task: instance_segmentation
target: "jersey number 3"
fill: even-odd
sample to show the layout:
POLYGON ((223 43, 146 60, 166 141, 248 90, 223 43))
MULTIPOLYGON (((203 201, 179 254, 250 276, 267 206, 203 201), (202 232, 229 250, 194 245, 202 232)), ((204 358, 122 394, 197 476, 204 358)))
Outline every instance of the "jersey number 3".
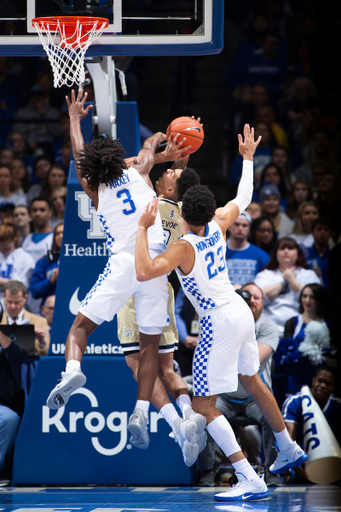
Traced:
POLYGON ((218 272, 221 272, 225 270, 226 266, 225 260, 223 252, 223 248, 221 245, 218 249, 216 255, 213 251, 206 254, 205 259, 206 263, 208 260, 207 270, 209 279, 211 279, 217 275, 218 275, 218 272), (215 266, 221 262, 221 264, 219 267, 215 266), (216 263, 215 258, 215 256, 218 260, 217 264, 216 263))
POLYGON ((124 204, 128 204, 130 208, 124 209, 122 210, 125 215, 129 215, 135 212, 136 211, 136 207, 131 197, 131 195, 128 189, 123 189, 117 192, 117 198, 120 198, 125 195, 126 197, 122 200, 124 204))

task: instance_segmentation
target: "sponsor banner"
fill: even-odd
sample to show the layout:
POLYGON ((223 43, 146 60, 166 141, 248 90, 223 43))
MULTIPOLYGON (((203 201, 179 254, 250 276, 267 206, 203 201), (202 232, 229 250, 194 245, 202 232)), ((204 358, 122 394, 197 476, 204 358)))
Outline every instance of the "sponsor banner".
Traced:
POLYGON ((130 435, 127 429, 128 419, 135 405, 137 386, 126 364, 123 356, 112 358, 91 356, 83 359, 82 368, 87 378, 85 386, 74 393, 65 407, 57 410, 51 410, 45 406, 46 398, 55 385, 60 374, 64 367, 64 357, 44 357, 40 359, 31 391, 29 395, 16 443, 14 460, 13 477, 13 485, 73 485, 77 484, 124 485, 193 485, 193 472, 184 464, 180 448, 173 439, 169 438, 170 427, 156 410, 151 406, 149 417, 149 428, 150 444, 147 451, 132 447, 129 442, 130 435))

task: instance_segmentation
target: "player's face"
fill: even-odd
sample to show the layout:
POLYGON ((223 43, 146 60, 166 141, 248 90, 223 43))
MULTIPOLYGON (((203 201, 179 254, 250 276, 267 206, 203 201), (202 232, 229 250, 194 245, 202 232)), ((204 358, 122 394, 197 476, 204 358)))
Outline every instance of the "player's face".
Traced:
POLYGON ((158 179, 155 184, 156 191, 158 196, 161 195, 164 197, 167 197, 171 191, 175 190, 176 181, 181 175, 183 169, 167 169, 158 179))
POLYGON ((7 313, 10 317, 15 318, 19 315, 23 308, 26 302, 27 296, 26 294, 25 297, 21 291, 15 294, 10 293, 8 289, 7 291, 6 289, 4 297, 5 306, 7 313))
POLYGON ((314 397, 318 400, 323 400, 328 399, 329 395, 334 391, 335 387, 335 378, 333 374, 325 370, 321 370, 317 375, 317 376, 313 378, 312 383, 312 393, 314 397))
POLYGON ((248 236, 250 231, 250 226, 249 222, 245 219, 238 219, 230 226, 229 231, 231 238, 235 238, 239 240, 242 240, 247 239, 248 236))
POLYGON ((316 301, 314 297, 313 291, 309 287, 305 287, 303 291, 301 297, 301 303, 303 308, 305 312, 308 312, 313 314, 316 313, 316 301))
POLYGON ((264 302, 261 291, 257 286, 253 285, 249 285, 244 287, 243 288, 243 289, 249 291, 251 294, 251 298, 248 302, 248 304, 252 312, 255 319, 256 321, 259 318, 263 310, 264 302))

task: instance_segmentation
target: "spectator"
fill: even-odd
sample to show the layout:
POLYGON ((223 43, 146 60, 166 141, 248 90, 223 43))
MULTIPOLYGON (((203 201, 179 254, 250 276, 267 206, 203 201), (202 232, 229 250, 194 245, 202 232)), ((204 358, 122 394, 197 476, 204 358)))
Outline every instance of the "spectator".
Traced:
POLYGON ((288 129, 290 133, 293 133, 302 119, 303 111, 310 108, 315 108, 317 105, 317 91, 310 79, 303 77, 299 77, 295 82, 291 92, 291 97, 287 105, 287 111, 288 129))
MULTIPOLYGON (((10 223, 6 222, 0 226, 0 284, 1 290, 10 280, 18 280, 24 283, 25 286, 29 286, 35 264, 33 258, 23 249, 18 247, 19 235, 15 226, 10 223)), ((1 292, 0 297, 1 302, 3 303, 2 294, 1 292)))
POLYGON ((199 323, 198 316, 190 301, 185 295, 181 287, 180 288, 175 301, 175 313, 176 325, 178 332, 179 342, 178 349, 174 354, 174 359, 178 362, 182 376, 184 377, 192 375, 192 366, 194 351, 197 344, 197 339, 199 332, 199 323))
POLYGON ((256 275, 265 267, 269 261, 269 255, 264 251, 258 247, 248 242, 248 238, 250 233, 250 226, 252 222, 251 218, 248 213, 244 211, 230 227, 228 230, 229 236, 227 243, 226 254, 226 262, 230 281, 234 285, 238 284, 242 285, 253 280, 256 275))
POLYGON ((271 157, 271 162, 277 165, 281 170, 283 175, 284 175, 287 188, 290 188, 290 184, 291 184, 294 178, 291 167, 289 158, 289 154, 288 149, 282 146, 274 146, 271 157))
POLYGON ((12 192, 20 192, 23 197, 24 201, 23 205, 27 203, 27 199, 26 194, 27 193, 31 183, 31 179, 25 164, 22 159, 14 158, 10 166, 12 174, 12 192))
MULTIPOLYGON (((319 211, 319 214, 321 217, 330 218, 331 214, 333 208, 340 196, 339 184, 336 176, 330 173, 326 173, 321 179, 319 183, 318 190, 318 194, 316 200, 316 205, 319 211)), ((338 211, 338 204, 337 209, 338 211)))
POLYGON ((312 223, 312 234, 314 241, 313 245, 308 248, 308 255, 307 262, 310 268, 313 269, 316 274, 320 279, 322 285, 328 290, 329 288, 329 262, 330 250, 329 243, 331 239, 331 230, 328 222, 325 219, 319 218, 312 223))
POLYGON ((282 200, 281 201, 281 207, 284 208, 286 207, 288 199, 288 191, 284 176, 280 168, 274 163, 270 162, 263 170, 261 176, 259 186, 259 190, 266 184, 271 184, 277 186, 281 195, 282 200))
POLYGON ((67 175, 68 175, 71 156, 71 141, 70 136, 65 136, 62 140, 61 146, 59 151, 59 155, 56 158, 56 163, 60 165, 63 169, 66 174, 67 175))
POLYGON ((57 188, 66 186, 66 174, 62 166, 58 164, 54 164, 49 171, 44 182, 41 193, 41 197, 51 198, 50 197, 53 191, 57 188))
POLYGON ((331 156, 331 146, 330 135, 326 132, 322 130, 317 130, 314 135, 309 151, 302 166, 300 166, 296 171, 297 178, 304 178, 311 182, 312 165, 318 164, 327 167, 330 172, 338 176, 341 176, 341 166, 339 162, 331 156))
POLYGON ((52 208, 50 203, 47 198, 38 197, 32 201, 30 211, 33 227, 33 232, 27 235, 23 241, 22 246, 33 258, 36 263, 41 258, 51 249, 53 240, 53 231, 50 224, 50 219, 52 216, 52 208))
POLYGON ((269 105, 265 105, 259 107, 257 111, 256 118, 256 122, 263 122, 269 125, 274 135, 275 139, 277 145, 282 146, 289 149, 289 142, 286 134, 284 130, 276 121, 276 116, 273 108, 269 105))
POLYGON ((312 233, 312 225, 314 221, 318 218, 318 210, 313 201, 304 201, 299 207, 297 212, 297 216, 291 236, 297 243, 301 245, 306 257, 307 257, 308 253, 307 249, 313 245, 314 239, 312 233))
POLYGON ((293 149, 291 159, 292 164, 296 170, 296 168, 303 165, 304 161, 311 156, 311 148, 314 135, 318 128, 318 117, 319 111, 315 108, 308 108, 302 111, 301 119, 295 123, 290 134, 291 144, 293 149))
POLYGON ((7 166, 0 166, 0 204, 11 203, 15 205, 21 204, 22 202, 26 200, 25 195, 22 190, 20 191, 12 192, 11 188, 12 186, 12 176, 11 169, 7 166))
POLYGON ((11 163, 14 158, 14 150, 6 146, 2 148, 0 152, 0 166, 4 166, 9 167, 11 163))
POLYGON ((11 203, 2 203, 4 204, 0 205, 0 225, 4 223, 5 221, 10 222, 12 222, 13 217, 14 205, 11 203))
POLYGON ((259 193, 260 200, 262 208, 262 215, 269 217, 272 221, 275 228, 277 238, 280 239, 291 234, 294 225, 292 221, 285 213, 280 211, 280 207, 281 195, 277 186, 275 185, 264 185, 259 193))
POLYGON ((9 337, 5 336, 0 329, 0 427, 0 486, 10 485, 11 475, 4 472, 5 458, 10 451, 15 441, 20 423, 20 418, 23 413, 25 399, 23 390, 14 374, 13 367, 20 366, 26 358, 26 354, 23 348, 17 344, 13 336, 9 337))
POLYGON ((53 241, 50 253, 37 261, 31 280, 30 291, 34 299, 42 299, 43 303, 49 295, 55 295, 59 269, 59 264, 63 233, 64 224, 60 223, 55 227, 53 235, 53 241))
POLYGON ((330 340, 329 329, 326 321, 328 318, 328 298, 326 290, 319 284, 308 284, 302 288, 299 298, 299 305, 298 314, 286 321, 284 329, 284 337, 280 342, 275 356, 276 364, 276 372, 287 374, 286 391, 287 395, 295 394, 300 390, 302 386, 310 383, 318 365, 326 361, 326 357, 330 354, 330 340))
MULTIPOLYGON (((218 395, 216 403, 216 407, 229 421, 241 443, 242 451, 246 450, 250 462, 260 464, 260 445, 254 433, 254 426, 240 429, 237 417, 241 416, 263 426, 263 439, 266 471, 265 476, 268 485, 281 485, 279 478, 269 472, 269 467, 277 456, 273 448, 274 442, 274 437, 270 427, 264 419, 261 412, 252 398, 245 390, 239 381, 237 392, 218 395), (247 437, 251 438, 251 443, 246 444, 247 437)), ((262 316, 264 301, 262 290, 253 283, 246 283, 242 290, 247 291, 248 297, 242 296, 247 302, 255 319, 255 329, 260 361, 260 375, 267 386, 272 392, 271 374, 272 356, 278 346, 278 329, 274 322, 262 316)), ((198 484, 202 486, 214 486, 215 458, 216 445, 212 438, 208 436, 206 449, 199 455, 200 469, 198 484)), ((258 427, 256 429, 258 435, 258 427)))
MULTIPOLYGON (((257 123, 255 126, 255 139, 257 140, 260 135, 262 138, 257 148, 253 157, 254 169, 254 187, 258 190, 261 173, 265 166, 270 162, 274 139, 271 129, 266 123, 257 123)), ((241 174, 242 164, 242 158, 239 154, 233 162, 232 161, 230 176, 231 184, 234 190, 237 188, 241 174)))
POLYGON ((292 184, 287 206, 286 211, 287 216, 294 221, 296 217, 298 208, 303 202, 308 201, 312 201, 313 199, 312 187, 308 181, 304 179, 298 179, 292 184))
MULTIPOLYGON (((341 444, 341 399, 332 394, 335 389, 336 379, 336 370, 328 366, 322 366, 317 369, 314 377, 312 380, 311 394, 319 406, 325 417, 339 444, 341 444)), ((304 425, 304 420, 302 406, 302 392, 300 391, 288 398, 283 405, 282 414, 287 428, 292 439, 297 441, 303 447, 304 425)), ((303 466, 294 469, 298 478, 308 478, 303 466)))
POLYGON ((65 207, 67 188, 62 186, 56 188, 52 193, 49 199, 50 199, 53 209, 53 216, 51 219, 50 223, 53 228, 55 228, 57 224, 64 221, 65 207))
POLYGON ((52 166, 52 162, 45 156, 40 156, 34 160, 33 168, 34 172, 32 180, 33 184, 30 188, 27 194, 27 200, 29 206, 34 198, 40 196, 42 189, 44 183, 48 174, 48 173, 52 166))
POLYGON ((15 323, 19 325, 28 323, 34 325, 35 333, 35 345, 37 356, 27 357, 26 361, 21 366, 18 372, 18 377, 27 397, 31 387, 36 367, 38 362, 39 356, 47 355, 49 347, 50 339, 49 331, 46 319, 38 315, 28 312, 24 307, 26 303, 27 299, 26 287, 19 281, 12 280, 4 286, 4 299, 5 311, 2 320, 0 324, 11 325, 15 323))
POLYGON ((34 157, 30 153, 26 140, 25 135, 18 131, 13 131, 8 135, 7 140, 8 144, 13 148, 15 158, 22 160, 26 166, 30 177, 32 177, 33 171, 33 167, 34 157))
POLYGON ((20 205, 15 207, 13 211, 12 221, 14 225, 17 229, 19 237, 18 246, 21 247, 23 239, 31 233, 31 221, 30 212, 28 207, 24 205, 20 205))
POLYGON ((66 138, 70 138, 70 119, 68 113, 69 112, 62 112, 59 117, 59 123, 60 129, 62 136, 54 142, 53 146, 53 150, 55 155, 55 162, 59 162, 62 157, 62 153, 60 151, 63 142, 66 138))
POLYGON ((253 221, 258 218, 262 215, 262 210, 261 206, 258 202, 254 201, 253 200, 245 210, 250 216, 252 220, 253 221))
POLYGON ((297 315, 299 307, 299 294, 301 290, 306 284, 313 283, 319 284, 319 278, 312 270, 308 270, 308 266, 304 258, 303 251, 296 241, 291 238, 285 237, 277 242, 274 251, 266 268, 257 275, 255 279, 255 284, 261 288, 265 295, 264 316, 273 320, 277 325, 279 330, 280 338, 283 337, 285 323, 290 318, 297 315))
POLYGON ((51 331, 53 318, 55 303, 55 295, 49 295, 41 306, 41 310, 42 316, 46 319, 48 326, 49 331, 51 331))
POLYGON ((277 242, 276 237, 275 229, 272 221, 268 217, 262 216, 253 221, 251 225, 250 238, 250 242, 265 251, 270 257, 272 253, 277 242))
POLYGON ((312 171, 311 182, 313 190, 313 200, 316 200, 317 196, 318 196, 319 186, 321 179, 327 174, 329 174, 329 168, 325 166, 320 164, 316 164, 312 166, 312 171))
POLYGON ((15 116, 14 130, 22 132, 25 136, 32 151, 36 151, 38 147, 50 154, 52 153, 52 145, 55 139, 60 136, 60 129, 58 123, 59 114, 58 110, 50 105, 48 101, 48 96, 42 87, 36 85, 31 88, 28 105, 18 110, 15 116))

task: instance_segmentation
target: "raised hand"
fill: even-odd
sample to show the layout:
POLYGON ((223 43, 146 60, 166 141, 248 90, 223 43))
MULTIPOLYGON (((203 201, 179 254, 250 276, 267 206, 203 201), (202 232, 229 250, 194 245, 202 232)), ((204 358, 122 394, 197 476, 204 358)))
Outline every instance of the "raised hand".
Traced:
POLYGON ((147 229, 152 226, 155 222, 158 211, 158 202, 157 198, 153 198, 151 202, 146 206, 138 221, 138 226, 143 227, 147 229))
POLYGON ((77 118, 80 120, 84 118, 88 113, 93 106, 94 105, 89 105, 85 110, 84 105, 88 95, 86 91, 82 99, 82 91, 80 88, 76 99, 75 94, 74 90, 71 91, 71 103, 67 95, 66 100, 68 107, 70 119, 72 118, 70 117, 77 118))
POLYGON ((249 124, 244 124, 244 141, 242 136, 238 133, 239 149, 239 153, 246 159, 252 160, 257 147, 261 140, 261 136, 258 137, 257 141, 254 140, 254 128, 250 128, 249 124))

